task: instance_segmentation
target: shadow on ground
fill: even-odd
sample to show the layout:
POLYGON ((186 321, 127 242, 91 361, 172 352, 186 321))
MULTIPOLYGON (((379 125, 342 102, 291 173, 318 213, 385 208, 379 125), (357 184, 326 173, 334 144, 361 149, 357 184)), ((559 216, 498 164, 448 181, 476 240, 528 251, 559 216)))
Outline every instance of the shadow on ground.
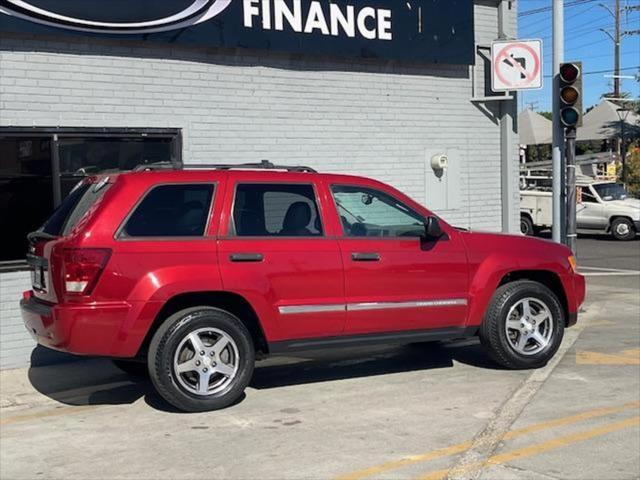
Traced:
MULTIPOLYGON (((363 348, 317 352, 305 352, 304 356, 280 358, 276 357, 258 363, 249 387, 260 390, 313 383, 374 376, 405 372, 436 369, 451 367, 457 362, 480 368, 493 369, 500 368, 487 357, 476 338, 457 342, 424 343, 380 348, 363 348)), ((32 366, 28 373, 30 382, 36 390, 54 400, 67 405, 107 405, 130 404, 142 398, 153 408, 169 412, 178 412, 156 393, 148 377, 136 377, 123 372, 107 359, 91 359, 40 367, 32 366)))

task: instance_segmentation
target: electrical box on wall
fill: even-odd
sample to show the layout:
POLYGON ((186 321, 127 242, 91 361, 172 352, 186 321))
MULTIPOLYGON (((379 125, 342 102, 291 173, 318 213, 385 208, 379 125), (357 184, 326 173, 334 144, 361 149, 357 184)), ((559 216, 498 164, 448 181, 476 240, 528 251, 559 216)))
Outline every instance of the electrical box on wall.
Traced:
POLYGON ((425 206, 429 209, 435 212, 456 210, 461 208, 461 183, 460 179, 461 171, 461 163, 462 159, 458 149, 452 148, 431 148, 425 150, 425 206))

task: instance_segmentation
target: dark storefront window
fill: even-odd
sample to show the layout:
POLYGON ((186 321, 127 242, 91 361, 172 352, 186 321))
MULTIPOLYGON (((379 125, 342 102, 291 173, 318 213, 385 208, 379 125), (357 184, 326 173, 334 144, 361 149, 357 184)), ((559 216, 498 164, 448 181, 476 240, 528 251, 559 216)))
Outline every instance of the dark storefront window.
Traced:
POLYGON ((12 128, 0 128, 0 229, 3 247, 0 251, 0 270, 19 268, 24 260, 27 248, 26 235, 40 226, 83 177, 107 171, 124 171, 134 169, 137 165, 159 162, 181 163, 181 150, 180 131, 173 129, 121 130, 111 129, 90 130, 86 129, 26 129, 12 128))

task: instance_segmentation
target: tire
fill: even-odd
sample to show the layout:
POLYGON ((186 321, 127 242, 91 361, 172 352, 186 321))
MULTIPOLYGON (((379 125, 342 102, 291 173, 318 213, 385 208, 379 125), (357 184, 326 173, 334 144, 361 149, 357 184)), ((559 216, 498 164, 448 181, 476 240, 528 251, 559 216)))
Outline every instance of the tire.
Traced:
POLYGON ((498 288, 494 294, 480 329, 480 341, 495 362, 510 369, 526 369, 543 367, 552 358, 561 344, 566 323, 564 311, 556 295, 543 285, 535 281, 521 280, 506 284, 498 288), (525 304, 529 305, 530 314, 526 316, 523 308, 525 304), (546 316, 549 320, 542 320, 546 316))
POLYGON ((626 241, 634 239, 636 235, 636 231, 633 222, 627 218, 621 217, 617 217, 611 224, 611 233, 614 239, 622 241, 626 241))
POLYGON ((521 215, 520 227, 522 235, 530 236, 534 235, 535 231, 535 229, 532 220, 526 215, 521 215))
POLYGON ((148 362, 151 379, 159 394, 169 403, 180 410, 188 412, 198 412, 222 409, 236 402, 242 395, 252 376, 255 362, 255 351, 251 335, 245 326, 238 318, 226 311, 206 306, 200 306, 179 311, 167 318, 154 335, 150 344, 148 362), (200 345, 200 352, 196 351, 195 345, 200 345), (179 368, 183 369, 182 373, 177 372, 179 368))
POLYGON ((118 368, 124 372, 134 377, 141 378, 146 378, 149 374, 148 368, 146 363, 140 361, 119 359, 111 359, 112 363, 118 368))

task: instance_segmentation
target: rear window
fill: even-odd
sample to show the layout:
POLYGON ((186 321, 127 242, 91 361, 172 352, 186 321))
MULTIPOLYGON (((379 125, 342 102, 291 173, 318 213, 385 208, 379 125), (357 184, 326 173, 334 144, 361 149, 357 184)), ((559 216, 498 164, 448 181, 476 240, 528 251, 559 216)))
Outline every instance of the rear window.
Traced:
POLYGON ((123 232, 126 237, 185 237, 204 236, 214 189, 213 184, 174 184, 158 186, 149 191, 130 216, 125 225, 123 232))
POLYGON ((77 187, 68 195, 54 212, 44 225, 41 230, 45 233, 56 236, 67 236, 80 220, 98 200, 102 197, 109 187, 108 179, 104 179, 96 183, 84 183, 77 187))

